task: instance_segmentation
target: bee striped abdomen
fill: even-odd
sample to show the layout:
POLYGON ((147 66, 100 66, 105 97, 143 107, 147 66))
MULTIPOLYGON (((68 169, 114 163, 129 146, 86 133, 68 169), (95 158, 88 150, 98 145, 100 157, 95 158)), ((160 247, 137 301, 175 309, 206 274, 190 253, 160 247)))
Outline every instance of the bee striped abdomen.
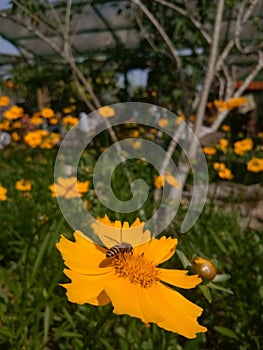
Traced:
POLYGON ((117 256, 120 253, 124 254, 125 253, 132 253, 133 251, 133 246, 128 243, 123 242, 123 243, 116 245, 109 249, 106 253, 106 258, 109 258, 117 256))

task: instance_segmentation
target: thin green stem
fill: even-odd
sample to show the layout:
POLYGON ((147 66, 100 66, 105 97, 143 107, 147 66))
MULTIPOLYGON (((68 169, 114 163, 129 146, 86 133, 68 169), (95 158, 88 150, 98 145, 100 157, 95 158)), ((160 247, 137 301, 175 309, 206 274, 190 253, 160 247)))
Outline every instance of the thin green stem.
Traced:
POLYGON ((107 312, 106 312, 102 318, 97 324, 89 335, 85 340, 81 350, 89 350, 90 348, 88 347, 93 341, 95 337, 99 331, 109 318, 111 317, 113 309, 113 306, 111 306, 107 312))

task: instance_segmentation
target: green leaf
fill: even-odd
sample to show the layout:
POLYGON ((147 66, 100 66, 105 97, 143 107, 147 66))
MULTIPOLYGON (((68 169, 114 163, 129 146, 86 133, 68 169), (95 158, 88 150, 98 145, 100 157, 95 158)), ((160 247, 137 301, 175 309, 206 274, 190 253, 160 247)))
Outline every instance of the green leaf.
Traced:
POLYGON ((216 285, 211 282, 208 282, 206 286, 210 287, 208 288, 219 290, 225 292, 229 294, 233 294, 233 291, 229 290, 231 289, 224 288, 220 286, 216 285))
POLYGON ((177 249, 176 252, 184 268, 186 268, 192 265, 191 264, 191 263, 184 253, 180 250, 177 249))
POLYGON ((199 285, 198 287, 201 291, 202 293, 209 303, 213 302, 212 301, 212 298, 211 293, 208 287, 206 286, 208 285, 199 285))
POLYGON ((213 280, 213 282, 218 282, 218 283, 226 281, 231 278, 231 275, 227 274, 217 274, 213 280))
POLYGON ((216 331, 221 334, 233 339, 237 340, 239 339, 237 335, 230 329, 226 327, 220 326, 214 326, 215 331, 216 331))

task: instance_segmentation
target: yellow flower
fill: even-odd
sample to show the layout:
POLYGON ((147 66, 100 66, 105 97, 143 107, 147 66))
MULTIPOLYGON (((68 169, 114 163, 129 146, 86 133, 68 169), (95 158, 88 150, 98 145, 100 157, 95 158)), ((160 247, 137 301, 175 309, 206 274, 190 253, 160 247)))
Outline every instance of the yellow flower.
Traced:
POLYGON ((60 134, 51 132, 46 138, 41 141, 40 148, 45 149, 50 149, 54 147, 60 140, 60 134))
POLYGON ((24 111, 22 107, 19 107, 15 105, 13 106, 4 112, 4 115, 7 119, 12 120, 20 118, 22 118, 24 111))
POLYGON ((17 181, 15 186, 16 190, 23 191, 30 191, 32 188, 32 183, 29 181, 24 179, 20 179, 22 180, 17 181))
POLYGON ((156 188, 159 189, 163 187, 164 187, 165 183, 166 183, 173 187, 178 188, 179 186, 179 184, 177 180, 174 176, 172 176, 170 172, 166 172, 165 174, 157 176, 155 179, 154 183, 156 188))
POLYGON ((256 172, 257 173, 263 171, 263 158, 252 157, 252 159, 251 160, 247 162, 247 170, 252 172, 256 172))
POLYGON ((258 132, 257 136, 260 138, 263 138, 263 132, 258 132))
POLYGON ((0 124, 0 130, 5 130, 6 131, 10 129, 10 122, 6 120, 1 123, 0 124))
POLYGON ((213 147, 211 147, 207 146, 203 148, 203 152, 207 155, 212 155, 216 154, 216 149, 213 147))
POLYGON ((107 106, 103 106, 105 107, 100 108, 98 111, 100 115, 101 116, 105 118, 110 118, 114 116, 115 115, 115 111, 114 108, 107 106))
POLYGON ((7 199, 7 194, 6 196, 7 190, 7 189, 1 185, 1 182, 0 184, 0 201, 6 201, 7 199))
POLYGON ((40 110, 40 115, 45 118, 53 118, 55 114, 54 113, 53 109, 49 108, 42 108, 41 112, 40 110))
POLYGON ((4 107, 8 106, 10 102, 10 98, 7 96, 0 96, 0 107, 4 107))
POLYGON ((20 135, 16 132, 12 132, 11 135, 12 140, 16 142, 21 140, 21 139, 20 135))
POLYGON ((168 120, 165 118, 163 118, 158 121, 158 125, 161 127, 164 127, 168 125, 168 120))
POLYGON ((45 130, 37 130, 29 132, 24 136, 24 140, 31 148, 35 148, 41 144, 43 137, 47 136, 48 134, 49 133, 45 130))
POLYGON ((64 114, 68 114, 74 111, 75 109, 76 111, 76 106, 74 105, 71 106, 63 108, 63 110, 62 110, 64 114))
POLYGON ((230 180, 234 178, 234 177, 230 169, 226 168, 225 169, 218 172, 218 174, 220 178, 230 180))
POLYGON ((58 119, 56 118, 51 118, 50 120, 49 118, 49 123, 53 125, 58 124, 58 119))
POLYGON ((225 139, 223 138, 219 140, 219 144, 220 148, 223 152, 226 151, 229 143, 228 140, 225 139))
POLYGON ((201 282, 201 278, 196 275, 189 276, 186 270, 165 269, 157 266, 172 257, 176 249, 177 239, 163 237, 159 240, 152 238, 149 230, 143 231, 143 225, 137 224, 129 228, 129 224, 117 222, 112 225, 103 225, 103 235, 98 235, 102 242, 107 248, 101 247, 79 231, 74 232, 75 243, 62 236, 57 246, 64 260, 67 267, 64 272, 71 282, 62 285, 67 291, 68 300, 73 303, 82 304, 86 303, 97 306, 105 305, 111 302, 114 308, 113 312, 118 315, 126 314, 141 319, 145 324, 154 323, 166 330, 178 333, 188 338, 195 338, 197 333, 207 331, 206 327, 199 325, 197 319, 201 314, 203 309, 188 300, 175 290, 173 286, 181 288, 193 288, 201 282), (133 247, 133 252, 123 251, 111 257, 105 257, 108 250, 117 242, 125 242, 133 247), (112 235, 113 231, 118 234, 112 235), (122 235, 124 240, 120 241, 122 235))
POLYGON ((164 176, 158 175, 155 179, 154 183, 156 188, 159 189, 164 187, 165 181, 163 177, 164 176))
POLYGON ((225 124, 223 125, 222 125, 221 129, 225 132, 229 132, 230 130, 230 126, 225 124))
POLYGON ((89 181, 83 182, 79 182, 76 177, 64 178, 60 177, 57 179, 57 183, 55 183, 49 186, 49 188, 51 192, 52 197, 64 197, 67 199, 75 198, 80 197, 84 194, 83 193, 87 192, 89 188, 89 181))
POLYGON ((9 88, 14 88, 14 82, 10 80, 8 80, 5 82, 5 86, 9 88))
POLYGON ((244 155, 246 151, 250 151, 253 147, 253 142, 251 138, 247 138, 240 141, 235 142, 234 145, 234 152, 238 155, 242 156, 244 155))
POLYGON ((141 146, 141 142, 138 140, 132 143, 132 147, 135 149, 139 149, 141 146))
POLYGON ((68 117, 64 117, 62 120, 62 124, 65 125, 73 125, 71 126, 76 125, 79 121, 80 120, 76 117, 71 116, 66 116, 68 117))
POLYGON ((216 100, 214 101, 214 105, 221 111, 228 110, 232 110, 232 109, 240 106, 246 103, 246 98, 244 97, 234 97, 236 98, 231 98, 227 101, 222 101, 216 100))
POLYGON ((43 123, 43 119, 40 117, 35 117, 37 116, 33 117, 30 119, 31 124, 35 125, 39 125, 43 123))
POLYGON ((134 130, 132 134, 133 137, 135 138, 139 137, 140 133, 138 130, 134 130))
POLYGON ((213 165, 214 169, 217 170, 221 171, 225 169, 226 167, 224 163, 215 162, 213 165))
POLYGON ((12 129, 18 129, 22 127, 22 123, 20 121, 16 121, 12 123, 12 129))
POLYGON ((179 118, 176 118, 175 122, 178 126, 179 125, 183 122, 184 119, 185 121, 185 115, 182 114, 177 117, 179 118))

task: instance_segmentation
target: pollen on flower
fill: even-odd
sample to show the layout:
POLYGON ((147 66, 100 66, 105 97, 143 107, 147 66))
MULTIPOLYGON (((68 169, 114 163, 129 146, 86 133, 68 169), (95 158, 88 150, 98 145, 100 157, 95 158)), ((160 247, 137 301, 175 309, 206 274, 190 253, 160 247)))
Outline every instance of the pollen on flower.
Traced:
POLYGON ((155 267, 152 262, 146 259, 143 254, 135 254, 131 255, 130 253, 125 253, 123 254, 119 254, 113 259, 112 264, 115 269, 115 273, 118 277, 128 279, 133 284, 139 284, 143 288, 149 288, 155 283, 159 281, 158 275, 158 271, 155 267))

